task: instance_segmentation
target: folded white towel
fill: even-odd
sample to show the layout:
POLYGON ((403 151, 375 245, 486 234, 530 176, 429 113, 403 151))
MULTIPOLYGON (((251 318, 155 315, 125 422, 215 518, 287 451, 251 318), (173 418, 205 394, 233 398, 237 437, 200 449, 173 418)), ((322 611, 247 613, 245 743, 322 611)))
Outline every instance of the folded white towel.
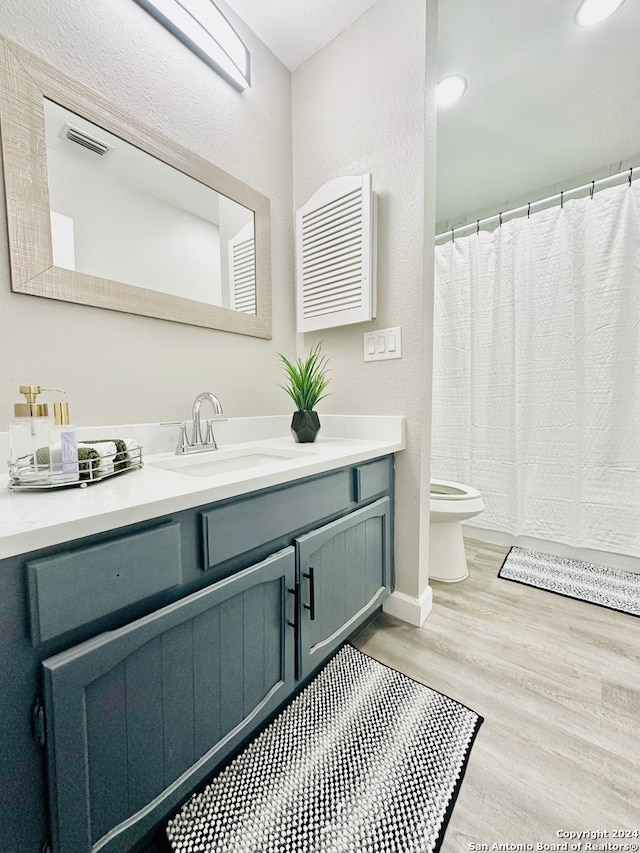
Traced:
POLYGON ((101 441, 94 443, 90 441, 83 441, 78 443, 83 446, 88 447, 96 451, 100 457, 97 464, 97 469, 93 465, 92 472, 94 476, 104 476, 114 473, 114 462, 117 452, 117 448, 114 442, 106 441, 101 441))
POLYGON ((139 447, 138 443, 135 439, 127 438, 122 439, 126 447, 128 459, 131 461, 138 462, 140 458, 139 447))

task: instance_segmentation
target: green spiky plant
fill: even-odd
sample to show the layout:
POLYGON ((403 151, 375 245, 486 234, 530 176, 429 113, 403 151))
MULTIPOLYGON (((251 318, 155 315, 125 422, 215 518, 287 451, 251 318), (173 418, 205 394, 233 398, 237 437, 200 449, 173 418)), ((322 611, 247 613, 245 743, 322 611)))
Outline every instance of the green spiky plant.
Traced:
POLYGON ((284 370, 288 379, 288 384, 280 386, 292 399, 298 411, 313 411, 318 402, 329 395, 324 393, 328 385, 327 369, 328 357, 321 352, 321 341, 315 347, 311 348, 308 358, 303 361, 300 357, 294 362, 289 361, 283 354, 277 353, 282 361, 284 370))

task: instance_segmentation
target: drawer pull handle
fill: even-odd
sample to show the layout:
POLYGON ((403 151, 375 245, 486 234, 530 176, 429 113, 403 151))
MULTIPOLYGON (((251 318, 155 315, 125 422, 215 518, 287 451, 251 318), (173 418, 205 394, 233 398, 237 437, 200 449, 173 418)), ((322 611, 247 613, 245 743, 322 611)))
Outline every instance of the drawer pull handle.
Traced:
POLYGON ((308 573, 304 573, 303 577, 309 579, 309 605, 305 604, 304 608, 310 611, 310 620, 315 621, 315 594, 314 571, 314 567, 309 567, 308 573))

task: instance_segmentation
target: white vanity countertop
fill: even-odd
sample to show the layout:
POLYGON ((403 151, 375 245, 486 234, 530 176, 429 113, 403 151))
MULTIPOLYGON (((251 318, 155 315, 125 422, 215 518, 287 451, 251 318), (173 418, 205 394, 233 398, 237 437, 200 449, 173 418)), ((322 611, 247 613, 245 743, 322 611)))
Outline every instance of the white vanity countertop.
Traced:
MULTIPOLYGON (((313 444, 296 444, 289 431, 290 416, 231 419, 215 424, 216 439, 224 457, 235 450, 264 449, 282 450, 291 456, 241 470, 204 476, 194 476, 155 467, 153 463, 177 459, 172 451, 177 441, 177 429, 165 430, 154 424, 83 428, 78 435, 84 440, 101 437, 136 438, 143 447, 143 468, 121 474, 87 486, 41 491, 12 491, 7 488, 8 474, 0 474, 0 559, 31 551, 197 506, 286 483, 378 457, 404 449, 404 419, 400 416, 325 416, 321 417, 322 429, 313 444)), ((216 451, 188 456, 189 465, 215 458, 216 451)), ((6 434, 0 434, 0 453, 6 438, 6 434)))

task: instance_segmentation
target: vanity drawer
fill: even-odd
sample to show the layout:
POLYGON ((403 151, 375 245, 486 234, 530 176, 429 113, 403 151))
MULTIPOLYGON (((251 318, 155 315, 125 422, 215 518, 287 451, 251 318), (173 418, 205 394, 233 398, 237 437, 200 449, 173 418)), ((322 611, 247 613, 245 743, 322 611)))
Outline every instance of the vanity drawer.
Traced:
POLYGON ((329 475, 248 498, 202 512, 203 546, 203 568, 208 569, 256 548, 267 545, 284 536, 303 529, 316 522, 342 512, 352 506, 350 470, 344 469, 329 475))
POLYGON ((389 457, 353 467, 354 479, 354 496, 357 503, 379 496, 391 490, 391 463, 389 457))
POLYGON ((27 562, 32 641, 34 646, 180 583, 182 579, 180 524, 171 523, 98 544, 27 562))

